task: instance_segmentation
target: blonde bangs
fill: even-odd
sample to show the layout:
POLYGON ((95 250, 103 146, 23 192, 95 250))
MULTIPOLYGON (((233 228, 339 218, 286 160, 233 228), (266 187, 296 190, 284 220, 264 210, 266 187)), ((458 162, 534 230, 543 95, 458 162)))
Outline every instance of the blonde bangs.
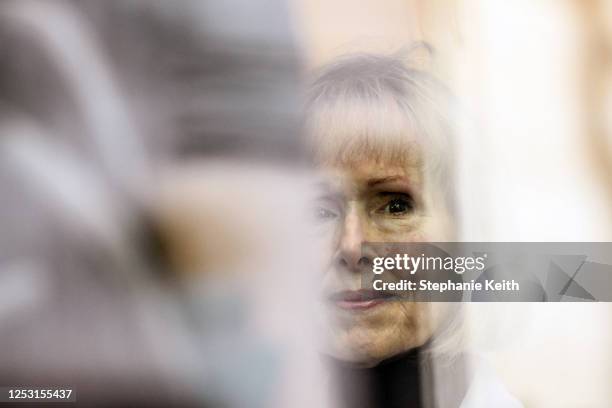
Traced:
POLYGON ((367 100, 353 96, 342 95, 330 101, 326 101, 317 105, 315 110, 310 113, 307 126, 311 144, 310 148, 316 163, 323 164, 350 165, 366 160, 404 165, 417 159, 419 148, 419 129, 413 118, 414 116, 398 103, 393 97, 378 97, 367 100))

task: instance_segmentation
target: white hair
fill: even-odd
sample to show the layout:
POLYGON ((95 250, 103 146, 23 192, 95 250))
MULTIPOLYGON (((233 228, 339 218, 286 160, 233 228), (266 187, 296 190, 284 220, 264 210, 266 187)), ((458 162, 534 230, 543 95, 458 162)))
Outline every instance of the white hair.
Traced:
POLYGON ((361 53, 342 56, 320 69, 308 92, 306 106, 306 126, 315 162, 358 162, 365 157, 401 163, 413 154, 415 144, 423 149, 425 177, 432 177, 432 182, 443 188, 447 198, 449 209, 454 212, 453 172, 454 168, 452 140, 454 131, 454 101, 449 91, 434 76, 423 70, 411 67, 410 54, 383 55, 361 53))

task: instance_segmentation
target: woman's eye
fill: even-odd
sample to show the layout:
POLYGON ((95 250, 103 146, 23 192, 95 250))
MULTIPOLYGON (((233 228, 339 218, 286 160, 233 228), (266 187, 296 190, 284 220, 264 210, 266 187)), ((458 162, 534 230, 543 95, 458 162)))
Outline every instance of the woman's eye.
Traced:
POLYGON ((336 213, 330 210, 323 207, 317 207, 315 210, 315 219, 319 221, 324 221, 333 219, 337 217, 336 213))
POLYGON ((381 208, 382 212, 387 213, 393 215, 402 215, 407 213, 413 210, 413 205, 411 201, 405 198, 394 198, 388 202, 385 206, 381 208))

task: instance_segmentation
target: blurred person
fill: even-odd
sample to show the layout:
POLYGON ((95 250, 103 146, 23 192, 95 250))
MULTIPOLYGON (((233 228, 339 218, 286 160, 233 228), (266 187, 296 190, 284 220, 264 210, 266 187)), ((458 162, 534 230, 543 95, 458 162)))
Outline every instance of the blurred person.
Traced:
POLYGON ((299 208, 303 175, 298 142, 297 64, 284 2, 273 0, 264 8, 247 1, 36 1, 16 1, 0 3, 0 33, 3 44, 0 67, 0 215, 3 227, 0 239, 0 385, 30 386, 41 385, 75 387, 77 406, 322 406, 312 382, 310 359, 296 351, 308 340, 300 299, 303 272, 289 278, 285 268, 301 253, 306 247, 298 240, 302 213, 282 210, 299 208))
POLYGON ((390 56, 370 54, 354 54, 343 56, 323 67, 310 88, 306 106, 308 135, 315 162, 322 175, 320 192, 316 200, 315 216, 321 239, 327 243, 327 260, 322 277, 325 339, 324 353, 329 356, 344 407, 514 407, 520 406, 491 375, 476 375, 461 348, 461 313, 459 304, 417 302, 390 297, 384 292, 361 289, 361 272, 371 266, 372 256, 365 244, 381 242, 449 242, 457 239, 457 224, 454 197, 452 139, 454 124, 453 102, 449 92, 433 76, 411 65, 409 53, 390 56))

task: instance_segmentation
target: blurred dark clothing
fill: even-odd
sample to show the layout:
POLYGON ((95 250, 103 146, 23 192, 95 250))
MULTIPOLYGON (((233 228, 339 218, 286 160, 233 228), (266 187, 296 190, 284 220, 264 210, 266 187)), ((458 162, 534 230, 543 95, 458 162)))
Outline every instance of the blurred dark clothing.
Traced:
MULTIPOLYGON (((350 408, 433 408, 434 393, 430 356, 422 347, 388 359, 371 368, 362 368, 336 360, 332 360, 332 365, 335 382, 339 387, 340 406, 350 408)), ((460 407, 466 392, 465 375, 455 376, 455 381, 445 384, 438 384, 443 390, 440 394, 444 395, 444 408, 451 408, 460 407)), ((457 370, 462 363, 462 359, 458 358, 448 370, 457 370)))

